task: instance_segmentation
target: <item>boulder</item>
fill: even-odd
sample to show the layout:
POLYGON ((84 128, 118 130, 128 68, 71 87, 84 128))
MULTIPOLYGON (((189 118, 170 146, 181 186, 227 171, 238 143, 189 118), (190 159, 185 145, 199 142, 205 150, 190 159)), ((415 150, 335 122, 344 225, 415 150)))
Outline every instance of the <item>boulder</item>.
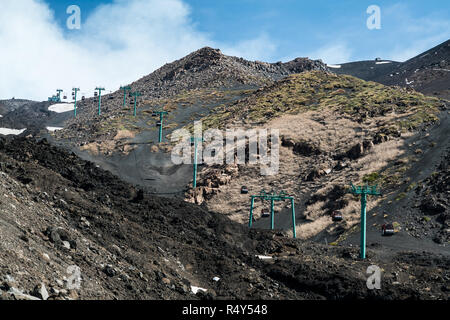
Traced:
POLYGON ((352 147, 345 153, 345 157, 346 157, 352 160, 355 160, 360 158, 367 154, 373 147, 373 145, 372 141, 366 140, 365 141, 357 143, 352 147))
POLYGON ((442 213, 446 211, 446 207, 437 201, 435 197, 431 196, 429 196, 422 201, 420 205, 420 208, 424 214, 430 215, 434 215, 442 213))
POLYGON ((49 296, 48 292, 44 283, 40 283, 42 284, 36 286, 33 291, 32 295, 42 300, 46 300, 50 297, 49 296))
POLYGON ((60 248, 67 248, 67 244, 64 243, 67 242, 72 249, 76 249, 77 245, 76 240, 72 239, 69 233, 65 230, 61 228, 52 227, 49 227, 45 230, 44 234, 48 237, 50 241, 60 248))

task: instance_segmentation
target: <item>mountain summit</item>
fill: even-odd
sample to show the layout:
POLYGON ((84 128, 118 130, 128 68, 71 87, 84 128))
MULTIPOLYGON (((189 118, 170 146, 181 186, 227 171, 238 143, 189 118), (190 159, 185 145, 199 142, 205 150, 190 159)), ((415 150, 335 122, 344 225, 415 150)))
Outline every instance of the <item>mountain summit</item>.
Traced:
POLYGON ((314 70, 327 70, 326 65, 320 61, 306 58, 298 58, 292 61, 285 63, 280 62, 274 63, 269 63, 257 61, 249 61, 241 58, 224 55, 219 49, 215 49, 208 47, 204 47, 192 53, 181 59, 165 65, 149 75, 142 78, 131 85, 134 89, 141 91, 145 96, 159 97, 173 93, 177 93, 181 90, 188 90, 196 88, 211 87, 259 86, 266 84, 271 81, 278 80, 293 73, 314 70))

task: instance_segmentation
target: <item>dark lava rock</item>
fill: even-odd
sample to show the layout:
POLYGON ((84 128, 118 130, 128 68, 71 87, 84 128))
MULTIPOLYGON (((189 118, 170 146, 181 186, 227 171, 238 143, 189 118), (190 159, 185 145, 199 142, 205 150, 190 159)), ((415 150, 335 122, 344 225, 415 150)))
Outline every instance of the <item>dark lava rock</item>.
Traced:
POLYGON ((360 158, 366 154, 372 149, 373 145, 372 141, 366 140, 365 141, 358 143, 352 147, 345 153, 345 157, 346 157, 352 160, 355 160, 360 158))
POLYGON ((300 155, 307 156, 312 156, 321 154, 322 152, 319 148, 311 143, 306 141, 301 140, 303 141, 294 142, 292 139, 288 138, 282 137, 282 146, 289 147, 293 148, 293 152, 300 155))
POLYGON ((115 269, 110 265, 106 265, 103 270, 103 271, 106 275, 110 277, 114 277, 117 273, 115 269))
POLYGON ((65 230, 61 228, 48 227, 44 232, 45 235, 49 238, 51 242, 55 244, 57 247, 62 248, 64 247, 64 242, 69 242, 70 246, 70 248, 75 249, 76 249, 77 245, 76 240, 72 239, 69 233, 65 230))
POLYGON ((434 215, 439 214, 446 211, 446 207, 440 203, 432 196, 429 197, 424 199, 420 205, 420 209, 426 214, 430 215, 434 215))
POLYGON ((320 149, 313 145, 305 141, 301 141, 294 144, 293 150, 294 152, 301 155, 308 156, 318 155, 322 153, 320 149))
POLYGON ((342 257, 347 259, 351 259, 355 260, 358 259, 359 254, 358 249, 354 248, 345 248, 342 252, 342 257))
MULTIPOLYGON (((227 217, 175 198, 169 199, 156 197, 144 191, 145 199, 138 203, 131 202, 133 186, 119 179, 112 174, 61 149, 30 139, 18 139, 5 143, 0 149, 0 159, 6 163, 4 172, 14 179, 21 174, 17 168, 22 167, 29 172, 33 167, 33 184, 40 188, 34 194, 47 203, 65 197, 61 190, 67 189, 80 195, 83 201, 69 201, 72 209, 53 220, 53 215, 32 217, 39 223, 31 229, 44 230, 50 242, 62 244, 75 240, 75 234, 88 238, 89 248, 81 244, 72 258, 73 262, 80 266, 87 279, 98 282, 100 291, 92 291, 84 285, 71 298, 93 299, 265 299, 269 294, 278 299, 350 299, 379 298, 384 299, 417 298, 423 293, 424 283, 431 288, 429 292, 439 299, 447 298, 440 290, 443 280, 430 277, 449 269, 450 263, 447 258, 440 258, 433 255, 409 257, 406 262, 411 266, 424 262, 426 269, 417 270, 413 267, 409 271, 418 280, 390 287, 377 296, 377 292, 368 290, 361 276, 362 269, 350 259, 342 259, 339 249, 303 241, 295 241, 289 237, 282 237, 271 231, 252 229, 232 221, 227 217), (211 283, 212 276, 220 276, 223 280, 208 287, 206 295, 194 296, 189 289, 189 282, 185 283, 180 278, 190 277, 200 284, 211 283), (89 229, 79 229, 81 216, 91 221, 89 229), (273 261, 263 261, 256 258, 256 254, 275 255, 273 261), (105 204, 98 199, 99 194, 107 194, 111 204, 105 209, 105 204), (112 260, 113 253, 107 248, 117 246, 122 253, 112 260), (87 192, 81 187, 88 180, 93 188, 87 192), (24 151, 32 156, 29 161, 21 161, 24 151), (185 274, 180 273, 181 268, 171 257, 178 259, 183 266, 185 274), (109 261, 114 261, 112 265, 106 265, 109 261), (308 256, 314 259, 303 259, 308 256)), ((25 277, 18 274, 18 284, 28 292, 37 284, 26 279, 46 278, 51 284, 54 272, 45 261, 33 269, 33 264, 25 263, 14 256, 11 268, 15 270, 27 269, 30 274, 25 277)), ((328 208, 339 202, 345 192, 346 186, 337 186, 325 194, 313 195, 315 201, 325 201, 328 208)), ((373 260, 376 265, 379 261, 387 271, 397 271, 398 265, 387 260, 373 260)), ((21 184, 15 184, 16 192, 27 189, 21 184)), ((29 231, 30 239, 37 242, 41 240, 29 231)), ((9 289, 0 278, 0 290, 9 289)), ((0 266, 0 273, 7 274, 6 266, 0 266)), ((29 244, 17 241, 25 251, 29 244)), ((56 261, 65 258, 56 251, 56 261)), ((50 243, 41 241, 40 245, 48 247, 50 243)))
POLYGON ((139 202, 143 200, 144 200, 144 191, 142 189, 138 189, 136 195, 136 197, 132 200, 135 202, 139 202))
POLYGON ((400 131, 395 128, 383 127, 376 133, 372 141, 373 141, 374 144, 379 144, 387 141, 391 139, 391 137, 397 137, 397 138, 401 136, 401 131, 400 131))

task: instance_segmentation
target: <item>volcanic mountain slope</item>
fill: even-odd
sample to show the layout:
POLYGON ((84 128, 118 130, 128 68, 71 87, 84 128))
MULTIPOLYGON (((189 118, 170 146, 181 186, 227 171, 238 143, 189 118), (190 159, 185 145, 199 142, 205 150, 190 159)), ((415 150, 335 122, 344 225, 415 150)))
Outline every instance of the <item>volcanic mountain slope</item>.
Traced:
POLYGON ((385 252, 369 247, 367 261, 357 261, 357 249, 349 247, 333 247, 294 240, 277 233, 250 231, 220 215, 178 200, 151 197, 96 166, 43 141, 37 142, 31 139, 20 138, 10 141, 0 138, 0 190, 3 196, 0 205, 0 299, 174 299, 344 299, 355 298, 390 299, 447 299, 450 259, 445 256, 426 253, 402 252, 394 258, 385 258, 385 252), (369 290, 366 286, 366 268, 375 263, 383 270, 381 290, 369 290), (254 255, 270 255, 269 259, 260 259, 254 255))
POLYGON ((432 173, 419 184, 413 185, 415 193, 412 197, 415 201, 415 205, 408 214, 417 221, 421 222, 420 228, 415 228, 412 223, 406 227, 417 233, 419 238, 422 238, 424 234, 428 233, 434 236, 433 240, 437 243, 442 244, 450 242, 450 188, 450 148, 443 155, 440 163, 432 173), (438 229, 436 233, 434 229, 438 229))
POLYGON ((27 100, 16 99, 12 100, 4 100, 0 102, 0 126, 2 128, 16 129, 20 130, 25 129, 21 135, 25 136, 31 134, 47 133, 47 127, 52 127, 53 125, 62 123, 73 116, 72 113, 56 113, 48 110, 52 103, 47 101, 39 102, 27 100))
POLYGON ((130 131, 138 131, 155 129, 153 119, 150 125, 146 124, 150 119, 152 109, 157 108, 172 112, 177 111, 183 115, 169 115, 169 125, 171 129, 181 121, 187 121, 201 117, 196 113, 208 113, 209 109, 218 105, 231 102, 246 96, 256 89, 291 74, 309 70, 326 70, 326 66, 322 62, 301 58, 285 63, 276 63, 252 62, 239 58, 223 55, 220 50, 206 47, 192 53, 181 59, 166 65, 130 85, 132 92, 138 91, 143 95, 138 98, 139 108, 137 118, 133 117, 133 105, 123 108, 123 91, 118 91, 103 97, 103 108, 101 117, 97 116, 97 99, 88 99, 80 105, 79 117, 68 122, 67 129, 60 132, 58 138, 65 138, 81 143, 91 140, 100 140, 106 133, 114 134, 111 129, 117 131, 121 128, 125 128, 130 131), (177 110, 183 108, 188 110, 177 110))
POLYGON ((443 43, 423 53, 404 62, 400 63, 385 61, 364 62, 366 61, 343 64, 338 68, 332 69, 337 73, 347 74, 359 77, 365 80, 375 81, 387 85, 394 85, 411 88, 428 95, 432 95, 450 100, 450 39, 443 43))
POLYGON ((9 112, 17 109, 23 106, 24 105, 32 103, 33 101, 22 99, 11 99, 7 100, 0 100, 0 114, 3 115, 7 114, 9 112))
POLYGON ((330 70, 331 70, 337 74, 344 74, 351 75, 358 78, 368 81, 373 81, 373 79, 384 75, 393 73, 394 71, 401 63, 396 61, 376 59, 376 60, 357 61, 355 62, 344 63, 337 65, 329 65, 330 70))
MULTIPOLYGON (((415 179, 427 171, 431 172, 436 161, 449 143, 447 101, 425 96, 410 89, 394 88, 348 76, 318 71, 313 71, 291 76, 240 101, 202 119, 203 128, 279 129, 281 142, 279 172, 271 176, 261 176, 259 165, 228 165, 204 166, 197 184, 200 188, 187 194, 187 201, 206 204, 209 209, 220 212, 241 223, 248 223, 249 196, 240 194, 241 186, 247 186, 251 194, 256 194, 263 190, 282 190, 295 196, 298 221, 296 229, 300 238, 337 240, 341 234, 357 225, 359 221, 359 203, 356 198, 346 193, 350 183, 377 183, 383 188, 384 198, 369 200, 369 212, 375 213, 375 206, 386 199, 395 203, 413 190, 414 184, 420 184, 415 179), (335 224, 329 217, 333 210, 342 210, 346 219, 343 223, 335 224), (432 158, 424 163, 421 174, 408 171, 423 159, 432 158), (432 127, 437 130, 428 132, 432 127)), ((276 228, 287 230, 291 228, 290 210, 281 203, 277 203, 276 228)), ((268 204, 257 202, 255 212, 257 218, 256 227, 267 228, 269 221, 261 216, 261 209, 268 209, 268 204)), ((425 237, 430 241, 443 225, 437 222, 437 228, 425 237)), ((370 227, 378 231, 383 221, 377 221, 370 227)), ((388 223, 393 217, 386 215, 385 219, 388 223)))
POLYGON ((409 87, 426 94, 430 94, 450 99, 450 40, 447 41, 397 66, 392 73, 378 76, 373 78, 372 80, 388 85, 397 85, 409 87))
POLYGON ((327 69, 322 62, 299 58, 287 63, 274 63, 252 62, 224 55, 217 49, 203 48, 179 60, 164 66, 150 75, 131 84, 132 91, 137 90, 143 94, 138 100, 137 113, 134 117, 132 98, 127 98, 127 105, 123 108, 123 95, 121 91, 102 97, 101 115, 97 116, 98 105, 92 98, 80 103, 76 119, 71 119, 59 125, 53 122, 51 126, 66 128, 50 134, 45 129, 39 134, 53 143, 70 148, 84 159, 95 161, 130 183, 138 183, 154 192, 165 193, 183 192, 180 187, 187 184, 191 176, 188 166, 171 166, 170 154, 162 152, 167 146, 158 143, 159 135, 157 124, 159 117, 152 117, 153 110, 163 110, 168 112, 163 121, 163 141, 167 144, 167 138, 171 132, 207 115, 218 106, 228 105, 251 94, 260 87, 293 73, 308 70, 327 69))
POLYGON ((27 101, 22 104, 16 108, 8 111, 0 120, 0 126, 3 127, 21 129, 25 128, 29 130, 24 134, 28 134, 30 132, 39 132, 42 127, 46 124, 49 119, 53 117, 59 117, 48 110, 48 107, 52 104, 49 102, 39 102, 27 101))

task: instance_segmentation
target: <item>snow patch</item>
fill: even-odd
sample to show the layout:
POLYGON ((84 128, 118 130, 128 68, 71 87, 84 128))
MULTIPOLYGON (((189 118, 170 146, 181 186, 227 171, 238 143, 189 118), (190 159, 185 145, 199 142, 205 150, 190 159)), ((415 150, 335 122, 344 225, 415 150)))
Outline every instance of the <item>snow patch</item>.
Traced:
POLYGON ((47 110, 52 111, 58 113, 62 113, 75 110, 74 109, 74 104, 66 103, 58 103, 60 104, 55 104, 50 106, 47 110))
POLYGON ((448 69, 432 69, 435 71, 443 71, 450 72, 450 70, 448 69))
POLYGON ((388 64, 393 62, 390 61, 381 61, 374 63, 378 65, 379 64, 388 64))
POLYGON ((19 135, 25 131, 26 129, 27 128, 19 130, 17 129, 4 128, 0 128, 0 135, 19 135))
POLYGON ((59 127, 46 127, 47 130, 51 132, 52 132, 64 129, 65 128, 59 127))
POLYGON ((327 64, 328 67, 333 68, 341 68, 341 65, 337 65, 327 64))
POLYGON ((191 290, 193 294, 197 294, 198 290, 199 291, 207 292, 207 289, 202 288, 194 286, 191 286, 191 290))
POLYGON ((268 260, 273 258, 271 256, 257 255, 255 256, 262 260, 268 260))

